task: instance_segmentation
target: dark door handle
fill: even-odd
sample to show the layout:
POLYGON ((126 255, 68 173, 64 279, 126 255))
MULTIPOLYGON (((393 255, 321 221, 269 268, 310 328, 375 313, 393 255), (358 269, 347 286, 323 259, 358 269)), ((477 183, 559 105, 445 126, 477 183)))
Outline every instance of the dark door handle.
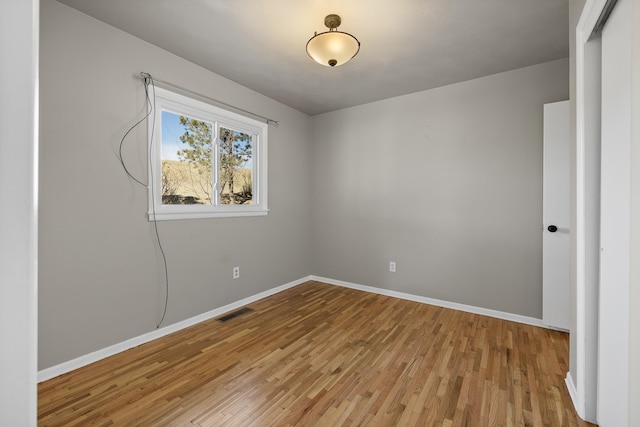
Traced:
POLYGON ((558 230, 557 226, 553 225, 549 225, 551 226, 548 226, 548 231, 554 233, 558 230))

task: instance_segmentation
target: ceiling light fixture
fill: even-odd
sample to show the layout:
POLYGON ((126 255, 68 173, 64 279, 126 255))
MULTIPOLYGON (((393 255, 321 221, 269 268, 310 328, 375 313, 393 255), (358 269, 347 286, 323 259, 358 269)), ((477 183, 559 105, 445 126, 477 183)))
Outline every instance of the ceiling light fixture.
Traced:
POLYGON ((359 51, 360 47, 360 43, 355 37, 350 34, 336 30, 341 23, 341 17, 335 14, 331 14, 326 16, 324 21, 325 25, 330 30, 319 34, 315 33, 313 37, 307 42, 306 49, 309 56, 321 65, 333 67, 341 65, 347 62, 355 56, 359 51))

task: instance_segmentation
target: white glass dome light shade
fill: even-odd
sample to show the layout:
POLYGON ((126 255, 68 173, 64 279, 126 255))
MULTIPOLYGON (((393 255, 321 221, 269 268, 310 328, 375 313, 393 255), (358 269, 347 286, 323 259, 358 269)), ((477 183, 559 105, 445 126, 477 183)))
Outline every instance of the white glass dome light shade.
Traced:
POLYGON ((316 35, 309 40, 306 47, 307 53, 319 64, 332 67, 341 65, 347 62, 351 59, 359 52, 360 44, 358 40, 350 34, 334 30, 321 33, 316 35))
POLYGON ((359 51, 360 47, 360 43, 355 37, 350 34, 335 30, 341 25, 341 16, 334 14, 330 14, 325 17, 324 23, 329 31, 314 35, 307 43, 306 49, 309 56, 321 65, 333 67, 341 65, 347 62, 355 56, 359 51))

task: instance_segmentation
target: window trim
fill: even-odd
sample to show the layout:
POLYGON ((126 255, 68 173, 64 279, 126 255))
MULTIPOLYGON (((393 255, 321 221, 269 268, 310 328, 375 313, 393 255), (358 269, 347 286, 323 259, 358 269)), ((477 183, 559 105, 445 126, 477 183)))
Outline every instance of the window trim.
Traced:
MULTIPOLYGON (((148 133, 148 153, 149 157, 148 168, 149 183, 148 190, 148 221, 235 217, 264 216, 268 214, 267 199, 267 162, 268 124, 157 86, 154 90, 154 100, 155 106, 152 120, 149 120, 148 133), (249 205, 162 205, 162 110, 212 123, 214 127, 214 151, 217 160, 219 156, 218 136, 220 126, 255 136, 252 146, 252 157, 253 203, 249 205)), ((212 165, 212 169, 218 168, 217 163, 212 165)), ((215 188, 211 191, 219 191, 215 188)))

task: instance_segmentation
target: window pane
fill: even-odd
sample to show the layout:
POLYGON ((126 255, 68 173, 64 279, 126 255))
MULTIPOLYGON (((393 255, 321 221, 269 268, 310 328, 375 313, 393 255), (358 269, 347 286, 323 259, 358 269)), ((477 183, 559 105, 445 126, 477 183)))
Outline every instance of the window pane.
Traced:
POLYGON ((233 204, 242 204, 247 205, 253 203, 253 166, 252 149, 253 139, 251 135, 232 130, 221 126, 219 130, 220 140, 220 161, 219 165, 220 193, 220 204, 226 205, 233 204))
POLYGON ((212 188, 212 124, 162 110, 162 204, 167 205, 180 204, 184 205, 203 204, 211 204, 212 188))

